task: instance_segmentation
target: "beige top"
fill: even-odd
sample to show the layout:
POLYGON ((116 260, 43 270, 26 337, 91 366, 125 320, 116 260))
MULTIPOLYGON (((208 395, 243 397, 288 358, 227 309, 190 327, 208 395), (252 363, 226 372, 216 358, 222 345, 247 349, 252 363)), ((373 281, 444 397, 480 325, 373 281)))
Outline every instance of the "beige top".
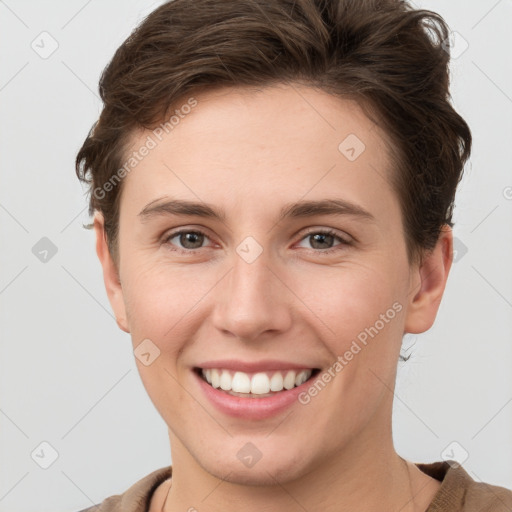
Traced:
MULTIPOLYGON (((426 512, 512 512, 512 490, 497 486, 475 481, 464 469, 453 461, 441 461, 427 464, 415 463, 417 467, 426 474, 442 482, 438 490, 426 512)), ((135 483, 123 493, 109 497, 98 505, 84 509, 78 512, 148 512, 151 500, 157 488, 163 482, 171 477, 172 471, 172 466, 167 466, 151 473, 135 483)))

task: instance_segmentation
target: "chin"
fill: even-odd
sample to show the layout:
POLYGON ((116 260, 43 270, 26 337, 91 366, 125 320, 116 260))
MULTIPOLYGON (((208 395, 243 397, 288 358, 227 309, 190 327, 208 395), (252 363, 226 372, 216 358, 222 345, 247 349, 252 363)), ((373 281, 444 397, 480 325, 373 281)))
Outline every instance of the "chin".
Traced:
MULTIPOLYGON (((235 484, 247 486, 272 486, 295 480, 302 477, 309 472, 304 452, 286 453, 278 449, 269 454, 261 453, 259 460, 247 460, 244 464, 243 451, 239 458, 227 458, 226 454, 231 450, 227 449, 220 454, 209 452, 213 455, 205 457, 203 452, 196 460, 205 471, 219 479, 235 484)), ((250 448, 247 452, 251 452, 250 448)))
POLYGON ((242 468, 238 465, 230 464, 221 465, 217 464, 211 467, 204 467, 204 469, 214 476, 227 482, 234 484, 246 486, 273 486, 297 479, 300 475, 300 471, 298 468, 282 467, 281 465, 273 463, 263 465, 264 463, 260 461, 257 468, 242 468))

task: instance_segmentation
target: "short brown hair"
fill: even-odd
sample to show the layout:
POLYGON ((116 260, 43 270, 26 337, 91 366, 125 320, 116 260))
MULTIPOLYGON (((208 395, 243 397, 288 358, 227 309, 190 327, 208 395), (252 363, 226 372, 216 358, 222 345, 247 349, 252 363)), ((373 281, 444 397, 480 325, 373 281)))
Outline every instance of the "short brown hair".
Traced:
POLYGON ((449 28, 439 14, 426 10, 415 10, 405 0, 173 0, 162 5, 147 16, 118 49, 100 77, 99 90, 104 106, 98 121, 92 127, 76 158, 76 174, 90 186, 89 213, 103 212, 109 249, 116 262, 120 199, 123 185, 104 187, 125 163, 127 142, 137 128, 153 129, 184 98, 202 90, 234 86, 264 87, 275 84, 302 83, 343 98, 355 99, 388 136, 393 145, 391 183, 399 198, 409 261, 420 262, 425 251, 435 247, 443 224, 453 227, 452 216, 456 189, 471 150, 471 131, 449 102, 449 28))

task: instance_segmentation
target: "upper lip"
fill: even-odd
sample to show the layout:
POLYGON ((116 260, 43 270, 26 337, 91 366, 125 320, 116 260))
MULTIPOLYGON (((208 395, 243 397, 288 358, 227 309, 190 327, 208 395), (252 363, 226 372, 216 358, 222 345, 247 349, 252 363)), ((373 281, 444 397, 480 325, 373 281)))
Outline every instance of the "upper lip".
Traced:
POLYGON ((222 360, 208 361, 198 364, 198 367, 202 369, 226 369, 251 373, 261 371, 286 370, 292 369, 303 370, 313 369, 318 368, 311 365, 275 360, 265 360, 248 362, 239 360, 229 359, 231 360, 222 360))

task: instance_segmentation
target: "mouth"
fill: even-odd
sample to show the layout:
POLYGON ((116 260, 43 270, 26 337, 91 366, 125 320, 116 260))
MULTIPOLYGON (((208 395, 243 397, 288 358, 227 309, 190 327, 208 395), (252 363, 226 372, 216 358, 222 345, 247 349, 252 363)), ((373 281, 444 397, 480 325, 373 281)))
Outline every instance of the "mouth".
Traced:
POLYGON ((254 372, 245 372, 222 368, 208 368, 206 369, 197 367, 193 370, 199 377, 211 387, 228 395, 245 398, 252 398, 256 399, 270 397, 281 394, 300 386, 306 382, 315 378, 319 373, 321 369, 313 368, 264 371, 254 372))

